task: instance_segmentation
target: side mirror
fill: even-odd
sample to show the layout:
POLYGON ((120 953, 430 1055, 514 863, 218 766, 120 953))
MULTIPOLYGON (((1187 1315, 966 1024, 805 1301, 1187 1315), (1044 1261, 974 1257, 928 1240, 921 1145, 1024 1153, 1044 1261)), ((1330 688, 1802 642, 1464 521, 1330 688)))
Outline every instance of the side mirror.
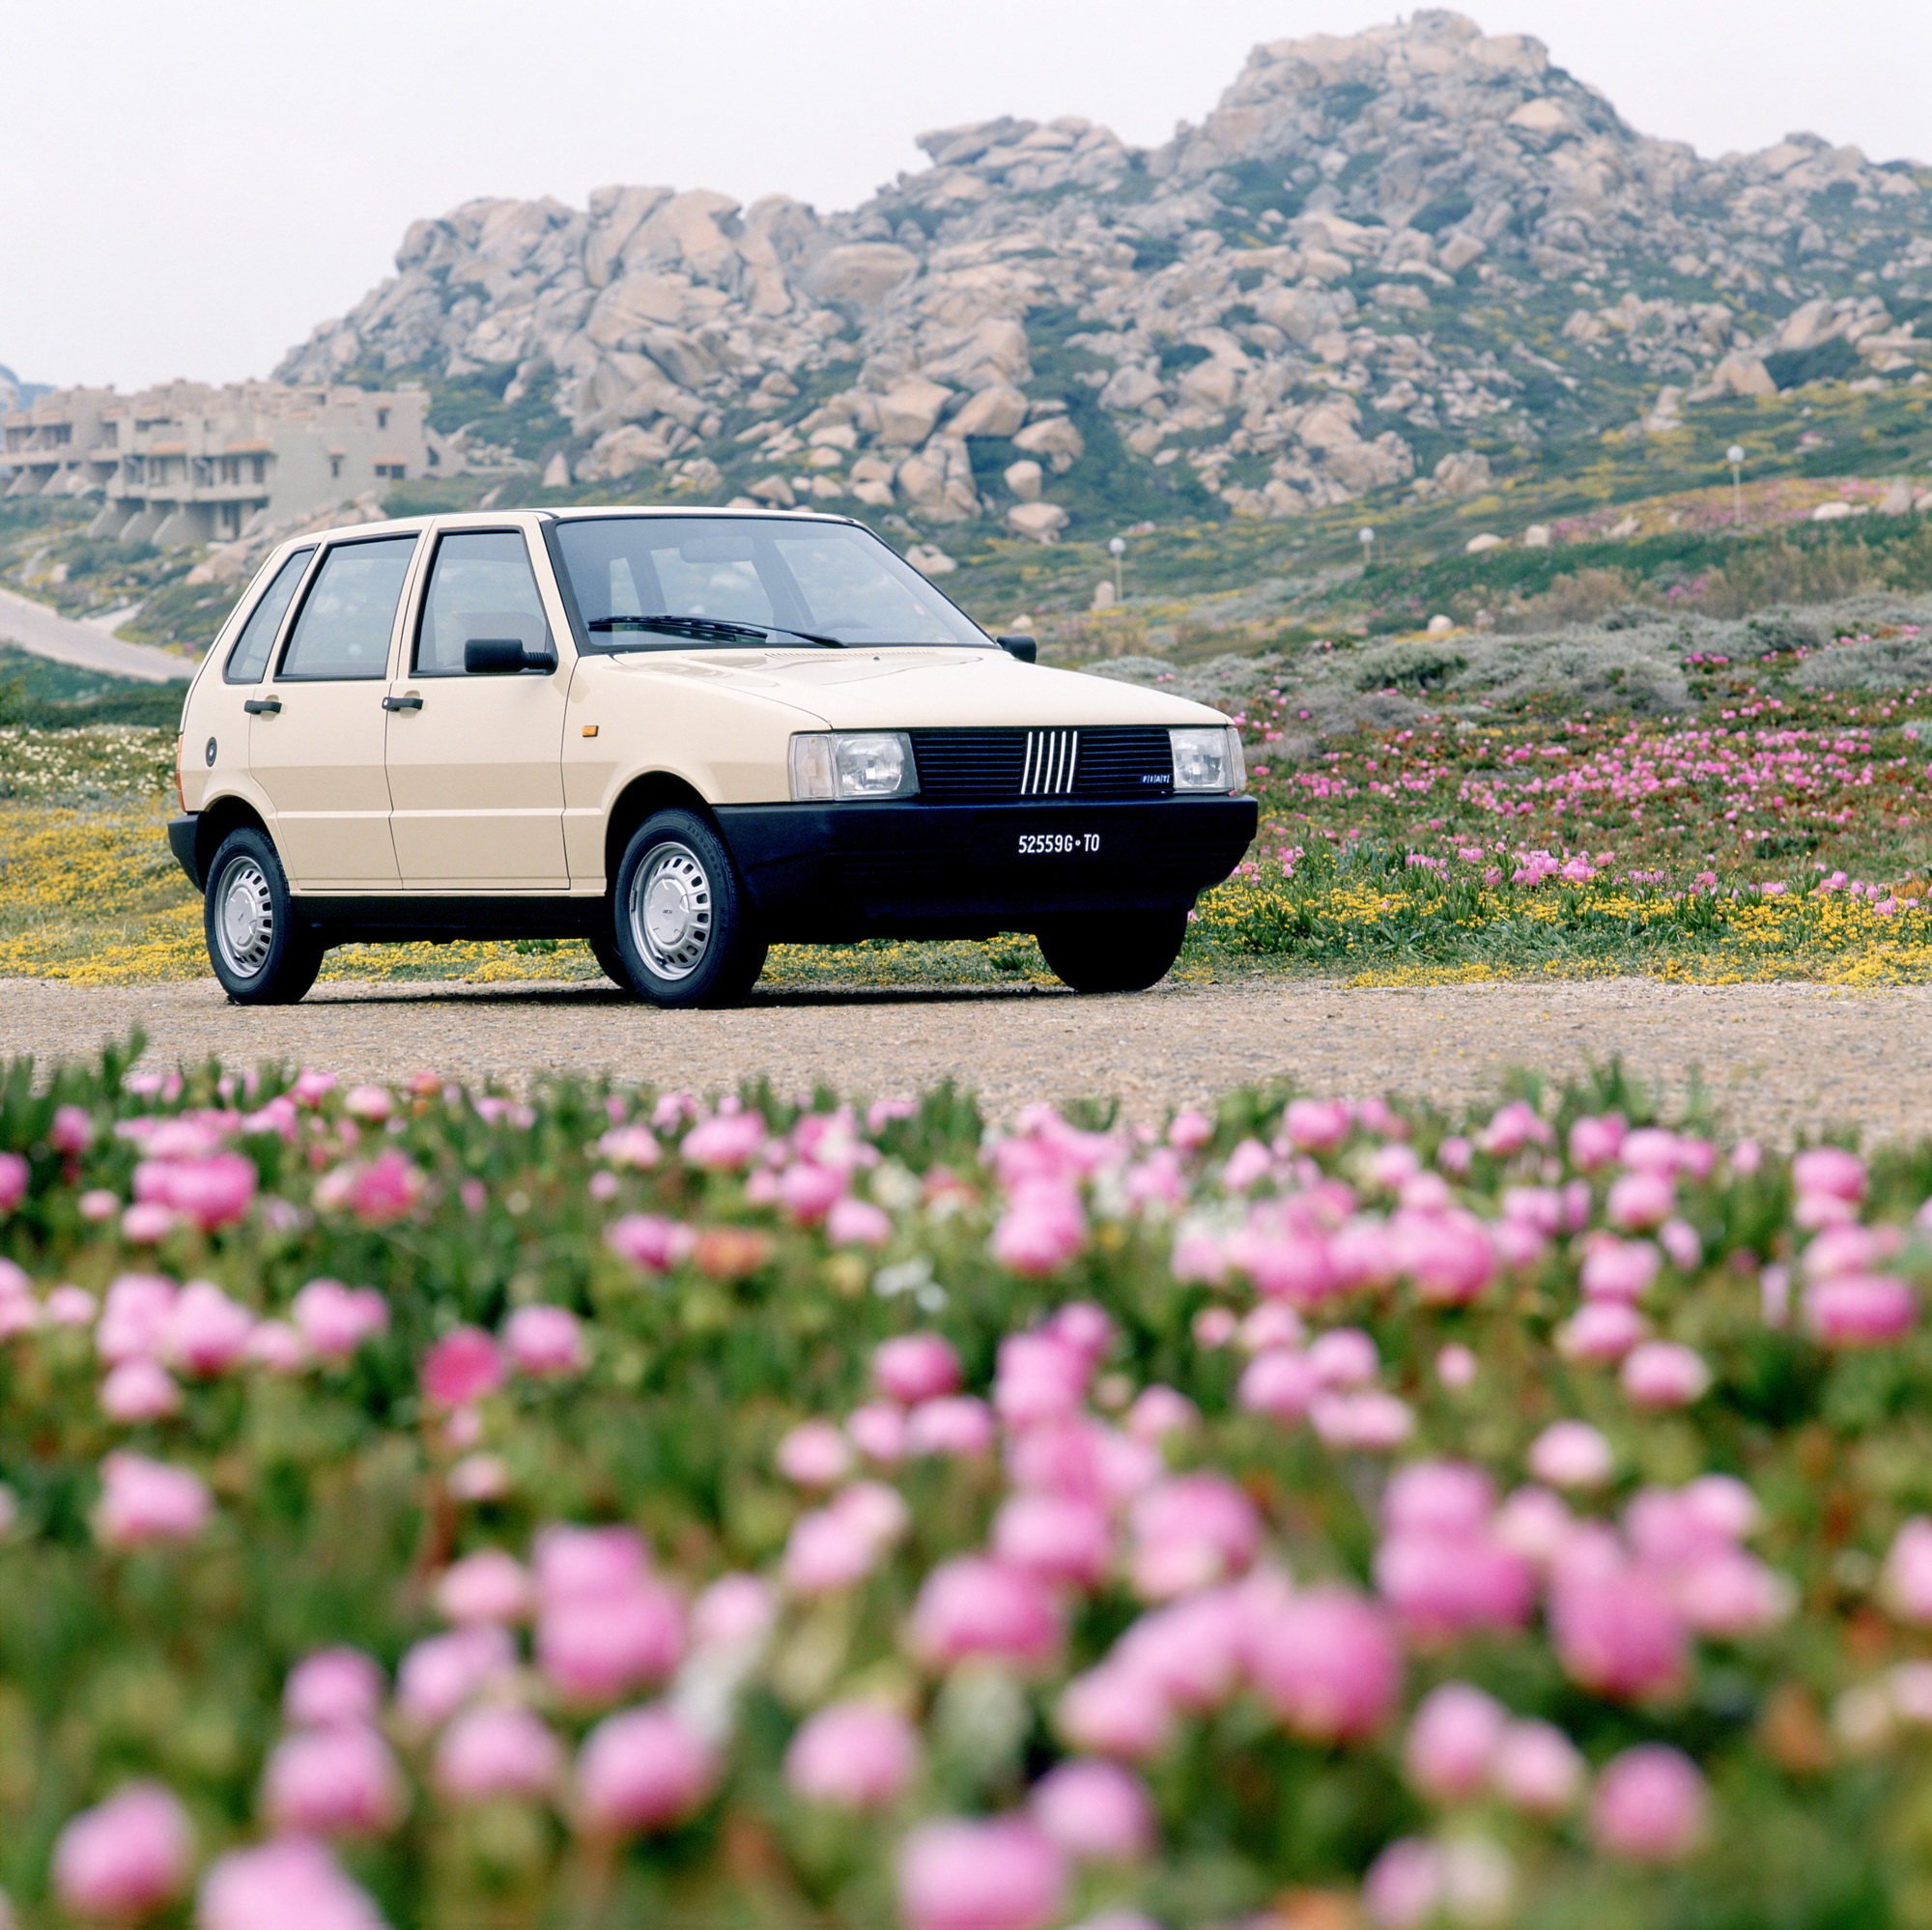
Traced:
POLYGON ((995 641, 1017 661, 1033 664, 1037 662, 1037 642, 1034 635, 1022 634, 998 635, 995 641))
POLYGON ((546 669, 553 667, 553 659, 546 655, 528 652, 520 639, 476 638, 466 640, 464 652, 464 669, 468 674, 517 674, 527 668, 546 669))

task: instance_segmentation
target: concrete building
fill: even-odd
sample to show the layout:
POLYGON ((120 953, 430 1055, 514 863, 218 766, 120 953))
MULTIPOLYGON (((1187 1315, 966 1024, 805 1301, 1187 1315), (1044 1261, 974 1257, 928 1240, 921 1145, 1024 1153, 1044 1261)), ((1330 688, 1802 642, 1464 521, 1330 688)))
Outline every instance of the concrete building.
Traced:
POLYGON ((448 474, 461 468, 461 451, 424 422, 427 395, 417 387, 369 393, 359 388, 252 383, 216 387, 183 382, 125 396, 112 389, 55 389, 1 418, 0 491, 9 496, 55 494, 100 499, 90 534, 170 544, 234 540, 407 480, 448 474))

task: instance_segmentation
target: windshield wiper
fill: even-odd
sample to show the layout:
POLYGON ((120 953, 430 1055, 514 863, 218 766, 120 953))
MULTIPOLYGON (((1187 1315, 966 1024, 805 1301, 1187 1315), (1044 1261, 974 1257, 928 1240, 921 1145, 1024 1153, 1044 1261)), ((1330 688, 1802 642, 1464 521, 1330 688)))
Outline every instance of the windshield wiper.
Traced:
POLYGON ((770 635, 789 637, 826 647, 847 647, 839 639, 771 624, 750 624, 690 615, 653 614, 601 617, 587 621, 586 628, 592 631, 640 630, 676 636, 702 642, 728 643, 746 640, 760 641, 770 635))

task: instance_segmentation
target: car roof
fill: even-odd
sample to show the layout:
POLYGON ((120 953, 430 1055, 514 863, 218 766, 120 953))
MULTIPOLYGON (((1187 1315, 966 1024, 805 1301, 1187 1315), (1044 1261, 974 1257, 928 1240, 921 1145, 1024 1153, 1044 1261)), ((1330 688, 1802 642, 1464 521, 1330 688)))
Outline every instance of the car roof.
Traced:
POLYGON ((654 505, 613 504, 545 508, 514 508, 434 513, 339 526, 288 539, 288 547, 419 533, 431 527, 500 527, 508 521, 531 518, 554 522, 619 518, 723 518, 796 522, 810 521, 865 527, 852 517, 828 512, 696 505, 654 505))

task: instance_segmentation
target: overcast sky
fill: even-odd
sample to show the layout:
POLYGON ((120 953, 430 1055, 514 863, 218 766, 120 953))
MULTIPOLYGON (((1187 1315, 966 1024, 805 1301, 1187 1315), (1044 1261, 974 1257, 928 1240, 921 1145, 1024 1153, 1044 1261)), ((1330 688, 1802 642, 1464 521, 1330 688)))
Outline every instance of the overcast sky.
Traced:
MULTIPOLYGON (((139 384, 179 375, 217 381, 266 374, 286 349, 384 277, 406 224, 477 195, 555 196, 575 204, 606 181, 710 186, 746 199, 781 189, 829 210, 852 206, 900 170, 920 165, 918 130, 996 116, 1083 114, 1144 145, 1204 116, 1256 42, 1356 29, 1396 16, 1396 8, 1349 0, 0 0, 0 59, 9 79, 0 119, 0 359, 30 381, 139 384)), ((1570 71, 1603 89, 1635 128, 1717 153, 1767 146, 1795 128, 1860 145, 1874 158, 1931 158, 1932 4, 1921 0, 1474 0, 1466 9, 1488 32, 1533 32, 1570 71)))

